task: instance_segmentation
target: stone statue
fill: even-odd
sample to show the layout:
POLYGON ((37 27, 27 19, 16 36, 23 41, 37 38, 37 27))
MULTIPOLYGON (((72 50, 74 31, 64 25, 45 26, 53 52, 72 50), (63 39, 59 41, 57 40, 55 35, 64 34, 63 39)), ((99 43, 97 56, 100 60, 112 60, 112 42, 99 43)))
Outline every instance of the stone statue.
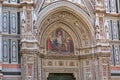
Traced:
POLYGON ((100 39, 100 34, 99 25, 96 21, 96 27, 95 25, 96 33, 96 39, 100 39))
POLYGON ((23 18, 22 21, 21 32, 22 34, 25 33, 25 24, 26 22, 23 18))
POLYGON ((37 32, 36 21, 37 19, 35 13, 33 15, 33 33, 36 34, 37 32))
POLYGON ((21 34, 25 33, 25 25, 26 27, 25 15, 24 10, 21 17, 22 21, 21 19, 21 34))
POLYGON ((106 20, 105 23, 105 27, 106 39, 109 39, 109 35, 108 24, 106 20))

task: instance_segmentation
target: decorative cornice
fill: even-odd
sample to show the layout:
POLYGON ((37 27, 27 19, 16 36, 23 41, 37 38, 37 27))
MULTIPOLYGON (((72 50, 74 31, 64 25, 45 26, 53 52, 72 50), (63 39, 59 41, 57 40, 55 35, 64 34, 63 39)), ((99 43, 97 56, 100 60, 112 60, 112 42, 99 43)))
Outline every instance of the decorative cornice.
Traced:
POLYGON ((19 34, 3 34, 0 36, 4 37, 13 38, 18 38, 19 40, 20 36, 19 34))
POLYGON ((102 9, 97 9, 93 12, 96 13, 101 13, 105 14, 105 9, 101 10, 102 9))
POLYGON ((16 3, 18 4, 7 3, 3 3, 3 6, 9 7, 20 8, 22 7, 21 4, 16 3))
POLYGON ((118 17, 120 17, 120 13, 106 13, 106 16, 118 17))
POLYGON ((22 6, 33 6, 34 8, 35 4, 33 3, 28 3, 26 2, 13 4, 11 3, 4 3, 0 1, 0 4, 1 2, 3 6, 10 7, 18 8, 22 8, 22 6))
POLYGON ((34 3, 32 2, 21 2, 21 4, 20 2, 21 6, 34 6, 34 3))
POLYGON ((58 54, 54 55, 50 54, 52 55, 49 54, 45 55, 45 53, 43 58, 48 59, 79 59, 79 56, 73 55, 66 55, 58 54))
POLYGON ((102 57, 110 57, 110 52, 105 52, 107 53, 103 52, 105 53, 100 52, 99 53, 95 53, 82 55, 76 55, 72 54, 68 55, 58 54, 46 54, 48 55, 44 54, 38 53, 38 55, 40 58, 49 59, 60 59, 65 60, 63 59, 67 60, 65 59, 71 59, 72 61, 72 59, 76 60, 85 59, 95 58, 102 57))
POLYGON ((36 54, 40 53, 39 50, 35 49, 21 49, 20 53, 23 54, 36 54))
POLYGON ((86 59, 93 58, 106 57, 110 57, 110 52, 105 52, 107 53, 103 52, 98 52, 100 53, 95 53, 91 54, 81 55, 79 56, 81 60, 82 59, 86 59))
POLYGON ((110 40, 110 44, 120 44, 120 40, 110 40))

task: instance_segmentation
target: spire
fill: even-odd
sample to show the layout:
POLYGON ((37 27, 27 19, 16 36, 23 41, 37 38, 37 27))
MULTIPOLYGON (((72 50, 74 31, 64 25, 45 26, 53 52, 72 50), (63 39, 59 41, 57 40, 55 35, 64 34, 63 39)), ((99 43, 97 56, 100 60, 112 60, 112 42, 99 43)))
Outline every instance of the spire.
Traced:
POLYGON ((25 12, 23 11, 21 18, 21 20, 25 20, 25 12))
POLYGON ((99 27, 99 23, 97 19, 96 18, 95 25, 98 25, 99 27))
POLYGON ((35 12, 33 12, 33 21, 36 21, 37 19, 35 12))
POLYGON ((106 19, 104 25, 107 26, 108 26, 107 20, 106 19))

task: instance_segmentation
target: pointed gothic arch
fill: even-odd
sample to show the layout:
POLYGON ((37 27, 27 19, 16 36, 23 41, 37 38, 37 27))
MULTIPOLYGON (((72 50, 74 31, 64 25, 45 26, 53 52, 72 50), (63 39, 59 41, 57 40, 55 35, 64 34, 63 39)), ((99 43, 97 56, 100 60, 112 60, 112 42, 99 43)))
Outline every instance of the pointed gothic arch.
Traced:
POLYGON ((61 12, 58 12, 51 14, 45 18, 41 24, 41 27, 38 28, 39 32, 38 30, 39 37, 38 40, 39 38, 40 48, 41 46, 44 50, 46 54, 47 52, 46 43, 48 36, 50 33, 51 32, 57 29, 57 28, 61 28, 67 32, 69 34, 70 34, 71 37, 73 41, 74 47, 74 52, 75 54, 79 54, 79 53, 78 49, 82 48, 89 47, 93 44, 91 34, 88 28, 86 28, 84 23, 83 23, 72 14, 68 12, 64 11, 59 11, 61 12), (87 43, 87 47, 86 45, 87 43), (71 21, 72 20, 74 21, 71 21))
POLYGON ((92 34, 93 37, 94 35, 94 30, 93 25, 94 27, 93 22, 93 21, 83 8, 81 8, 78 6, 70 2, 64 1, 59 1, 61 2, 57 2, 50 4, 42 9, 39 13, 38 15, 37 24, 36 23, 37 27, 40 27, 41 22, 46 18, 46 16, 50 15, 51 13, 55 13, 59 11, 66 11, 70 12, 76 16, 80 17, 78 18, 82 20, 82 22, 86 23, 85 24, 89 29, 92 34))
MULTIPOLYGON (((66 20, 60 19, 61 18, 51 21, 52 19, 49 18, 52 17, 50 18, 55 18, 50 16, 52 16, 58 13, 61 13, 61 17, 63 15, 64 17, 64 12, 68 12, 67 13, 72 15, 73 16, 77 19, 76 22, 74 21, 74 25, 75 23, 76 25, 78 21, 78 23, 80 22, 79 26, 81 23, 84 27, 81 28, 81 33, 83 28, 84 28, 83 32, 84 31, 88 34, 84 34, 84 36, 88 35, 89 38, 89 41, 92 41, 88 43, 91 43, 91 45, 94 45, 95 39, 94 33, 94 29, 92 23, 92 22, 89 15, 83 10, 77 6, 69 2, 64 1, 66 2, 64 4, 60 2, 53 3, 45 7, 38 15, 37 25, 36 23, 38 30, 38 34, 45 33, 45 27, 47 30, 47 27, 50 27, 48 26, 54 23, 61 22, 65 23, 65 24, 70 26, 74 26, 73 23, 70 22, 66 20)), ((81 35, 80 31, 76 31, 76 33, 74 30, 74 34, 78 36, 76 36, 77 38, 75 42, 79 41, 80 42, 76 43, 80 45, 75 48, 78 48, 83 47, 82 44, 83 43, 80 36, 78 35, 81 35)), ((45 43, 41 41, 39 37, 39 42, 45 43)), ((46 48, 45 47, 45 46, 42 45, 42 47, 46 48)), ((73 30, 73 27, 70 28, 73 30)), ((58 16, 60 16, 59 14, 58 16)))

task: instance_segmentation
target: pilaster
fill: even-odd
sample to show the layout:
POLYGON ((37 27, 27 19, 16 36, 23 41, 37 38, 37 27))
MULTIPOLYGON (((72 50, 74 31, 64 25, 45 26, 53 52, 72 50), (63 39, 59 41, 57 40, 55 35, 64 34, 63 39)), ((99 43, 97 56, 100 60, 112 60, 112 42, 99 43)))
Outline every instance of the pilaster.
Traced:
POLYGON ((22 68, 22 80, 34 80, 32 79, 37 80, 38 80, 38 61, 37 63, 38 59, 38 55, 40 51, 39 50, 39 46, 37 41, 35 40, 25 40, 23 41, 22 39, 21 44, 21 48, 22 62, 21 60, 22 66, 21 64, 22 68))
POLYGON ((33 25, 35 22, 34 9, 32 0, 28 1, 24 0, 21 1, 22 7, 23 12, 22 10, 21 23, 21 48, 22 62, 21 60, 22 66, 21 64, 22 68, 22 80, 38 80, 38 56, 37 56, 39 52, 39 45, 36 39, 34 34, 33 33, 33 25))
POLYGON ((95 26, 96 30, 96 54, 99 54, 97 55, 98 63, 97 61, 99 73, 97 76, 98 76, 98 80, 110 80, 110 67, 109 69, 110 65, 109 61, 110 55, 110 48, 109 39, 108 26, 107 21, 106 23, 104 16, 105 18, 105 12, 104 14, 105 10, 103 6, 103 0, 97 0, 96 2, 96 6, 95 10, 96 8, 95 12, 96 20, 95 26))
POLYGON ((22 66, 21 64, 22 68, 22 80, 38 80, 38 65, 37 67, 38 63, 37 61, 38 57, 37 54, 40 53, 36 50, 26 50, 28 49, 24 50, 21 51, 22 55, 22 66))

